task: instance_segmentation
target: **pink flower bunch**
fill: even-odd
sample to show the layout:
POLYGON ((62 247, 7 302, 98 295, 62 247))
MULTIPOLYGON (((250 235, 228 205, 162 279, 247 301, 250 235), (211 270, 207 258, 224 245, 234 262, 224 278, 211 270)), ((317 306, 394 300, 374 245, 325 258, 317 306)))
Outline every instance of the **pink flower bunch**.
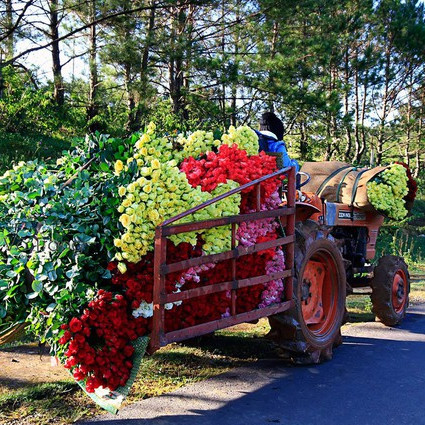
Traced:
MULTIPOLYGON (((281 279, 271 281, 264 285, 265 289, 261 295, 262 302, 259 304, 259 308, 263 308, 273 303, 281 301, 284 288, 283 280, 281 279)), ((272 260, 268 261, 266 265, 266 274, 268 275, 279 272, 285 270, 285 259, 283 251, 280 249, 278 249, 275 254, 272 260)))
POLYGON ((277 226, 274 218, 268 218, 249 222, 243 222, 240 224, 236 234, 236 238, 242 246, 253 246, 257 241, 259 237, 262 237, 275 230, 277 226))
POLYGON ((215 267, 217 265, 214 263, 209 263, 189 268, 180 278, 176 286, 180 288, 181 287, 186 283, 191 281, 195 283, 199 283, 201 278, 200 278, 199 274, 203 272, 205 272, 215 267))
MULTIPOLYGON (((270 232, 274 232, 278 225, 275 218, 267 218, 250 222, 241 222, 237 231, 236 238, 242 246, 251 246, 255 244, 258 238, 264 236, 270 232)), ((277 189, 265 201, 261 206, 261 211, 276 210, 282 202, 277 189)), ((249 210, 247 213, 255 212, 255 210, 249 210)))
POLYGON ((276 190, 267 198, 266 198, 264 203, 262 206, 261 210, 273 210, 278 209, 282 201, 278 190, 276 190))

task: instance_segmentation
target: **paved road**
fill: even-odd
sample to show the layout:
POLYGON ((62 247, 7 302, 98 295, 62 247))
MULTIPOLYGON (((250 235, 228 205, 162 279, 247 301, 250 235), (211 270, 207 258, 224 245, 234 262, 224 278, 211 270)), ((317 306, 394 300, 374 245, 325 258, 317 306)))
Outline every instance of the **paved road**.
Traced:
POLYGON ((289 367, 276 360, 263 361, 235 370, 204 382, 185 387, 169 394, 139 402, 123 409, 118 416, 107 415, 93 419, 99 425, 267 425, 272 424, 295 425, 315 425, 319 424, 336 425, 425 425, 425 305, 410 309, 405 321, 400 329, 387 328, 377 322, 349 325, 344 328, 344 344, 336 350, 332 361, 315 367, 289 367))

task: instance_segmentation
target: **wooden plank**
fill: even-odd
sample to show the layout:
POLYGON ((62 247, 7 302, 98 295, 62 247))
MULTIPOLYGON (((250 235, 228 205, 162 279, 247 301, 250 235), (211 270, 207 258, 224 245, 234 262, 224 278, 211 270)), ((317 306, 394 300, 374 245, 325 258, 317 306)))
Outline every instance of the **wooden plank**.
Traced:
POLYGON ((294 240, 294 235, 288 236, 261 243, 248 247, 239 246, 232 250, 223 253, 206 255, 170 264, 162 264, 161 269, 161 273, 165 275, 170 273, 179 271, 204 264, 222 261, 234 258, 237 258, 251 254, 271 248, 279 246, 291 244, 294 240))
MULTIPOLYGON (((236 300, 237 296, 235 288, 232 288, 231 293, 231 315, 234 316, 236 315, 236 300)), ((232 250, 236 248, 236 223, 232 223, 231 236, 231 246, 232 250)), ((233 282, 237 282, 236 258, 232 258, 232 278, 233 282)))
MULTIPOLYGON (((296 169, 292 168, 288 175, 287 198, 287 203, 289 208, 294 207, 296 200, 296 179, 295 170, 296 169)), ((294 269, 295 251, 294 244, 289 244, 285 246, 286 259, 285 260, 286 268, 289 269, 294 269)), ((295 214, 287 216, 287 220, 285 228, 285 234, 293 236, 295 242, 295 214)), ((285 299, 292 299, 293 295, 293 274, 285 280, 285 299)))
POLYGON ((203 335, 225 328, 236 325, 241 323, 248 322, 264 317, 266 317, 286 311, 294 306, 294 301, 290 300, 282 303, 269 306, 259 309, 214 321, 196 325, 192 327, 171 332, 165 334, 165 338, 164 345, 174 342, 177 342, 203 335))
POLYGON ((191 299, 197 297, 230 290, 235 290, 246 287, 267 283, 274 280, 284 279, 292 275, 292 270, 283 270, 285 271, 273 273, 269 275, 265 275, 244 279, 225 282, 191 289, 177 293, 167 294, 162 297, 161 302, 163 304, 191 299))
POLYGON ((164 305, 161 301, 165 295, 165 275, 161 274, 161 266, 166 260, 166 254, 167 240, 162 234, 162 229, 157 227, 155 237, 154 266, 154 277, 153 300, 153 325, 149 347, 149 352, 154 352, 160 347, 164 345, 164 305))
POLYGON ((163 226, 163 232, 164 236, 168 236, 197 230, 210 229, 210 228, 222 226, 234 223, 238 223, 252 221, 267 218, 280 217, 289 216, 295 214, 295 208, 282 207, 275 210, 270 210, 250 213, 224 217, 188 223, 178 224, 171 226, 163 226))
POLYGON ((259 184, 257 184, 255 188, 256 206, 257 213, 261 211, 261 185, 259 184))

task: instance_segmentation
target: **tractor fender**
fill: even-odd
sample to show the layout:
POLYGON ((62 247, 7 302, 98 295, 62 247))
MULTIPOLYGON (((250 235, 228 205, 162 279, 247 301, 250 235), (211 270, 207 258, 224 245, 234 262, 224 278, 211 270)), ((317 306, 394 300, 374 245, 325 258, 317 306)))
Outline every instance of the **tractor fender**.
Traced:
POLYGON ((313 215, 321 212, 321 210, 317 207, 309 203, 298 201, 296 203, 296 213, 295 211, 296 217, 295 216, 296 222, 303 222, 308 219, 313 215))

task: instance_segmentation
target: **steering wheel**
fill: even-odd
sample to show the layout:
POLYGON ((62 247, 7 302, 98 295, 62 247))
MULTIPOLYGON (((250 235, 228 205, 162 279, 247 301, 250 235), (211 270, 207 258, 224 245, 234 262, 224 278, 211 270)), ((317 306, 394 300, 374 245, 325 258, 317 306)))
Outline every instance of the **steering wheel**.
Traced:
POLYGON ((298 189, 306 185, 311 179, 311 175, 305 172, 299 171, 297 174, 297 183, 298 189), (301 178, 304 177, 307 179, 305 181, 301 183, 301 178))

